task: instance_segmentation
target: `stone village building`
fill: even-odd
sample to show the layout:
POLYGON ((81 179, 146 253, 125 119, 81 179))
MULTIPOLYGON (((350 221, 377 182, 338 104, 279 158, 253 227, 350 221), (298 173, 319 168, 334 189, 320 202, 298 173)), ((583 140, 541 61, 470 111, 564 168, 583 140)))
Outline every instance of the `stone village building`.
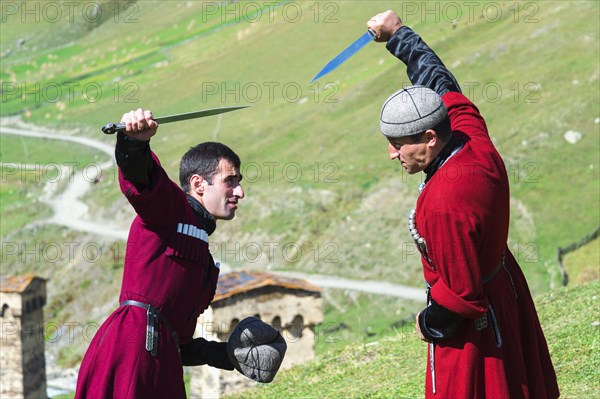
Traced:
MULTIPOLYGON (((242 319, 249 316, 255 316, 279 330, 286 341, 288 346, 281 370, 314 358, 315 329, 323 320, 321 289, 303 280, 255 271, 235 271, 222 275, 219 279, 216 293, 210 307, 199 317, 195 336, 202 336, 208 340, 227 341, 231 332, 242 319)), ((188 367, 187 372, 191 374, 189 398, 215 398, 251 387, 257 384, 235 371, 221 370, 209 367, 188 367)))
POLYGON ((44 323, 43 308, 46 303, 46 280, 27 273, 21 276, 0 276, 0 398, 46 398, 46 381, 44 343, 44 323))

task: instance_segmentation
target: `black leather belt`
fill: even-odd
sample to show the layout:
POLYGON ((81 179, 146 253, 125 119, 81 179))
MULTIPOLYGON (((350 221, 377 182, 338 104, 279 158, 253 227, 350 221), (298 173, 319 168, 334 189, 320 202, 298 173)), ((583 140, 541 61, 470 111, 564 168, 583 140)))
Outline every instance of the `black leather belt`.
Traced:
POLYGON ((120 303, 120 306, 134 306, 146 309, 147 318, 146 333, 146 350, 151 353, 152 356, 157 356, 158 336, 158 319, 167 327, 173 338, 178 348, 178 335, 166 318, 154 307, 148 304, 133 300, 127 300, 120 303))
POLYGON ((503 254, 501 259, 498 265, 494 271, 489 275, 488 276, 484 276, 481 283, 485 284, 489 283, 498 273, 504 266, 505 264, 505 255, 503 254))

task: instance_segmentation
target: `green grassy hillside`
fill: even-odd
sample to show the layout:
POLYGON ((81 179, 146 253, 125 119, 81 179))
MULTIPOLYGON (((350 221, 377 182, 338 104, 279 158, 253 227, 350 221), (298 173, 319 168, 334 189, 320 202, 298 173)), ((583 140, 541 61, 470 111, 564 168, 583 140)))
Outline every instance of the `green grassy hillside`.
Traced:
POLYGON ((45 205, 33 194, 36 187, 43 178, 54 178, 58 173, 55 168, 51 168, 44 170, 40 167, 36 170, 21 174, 23 169, 14 167, 14 165, 9 165, 1 167, 2 181, 0 188, 0 212, 2 216, 0 220, 0 228, 4 236, 7 232, 11 232, 23 227, 29 223, 37 219, 50 216, 51 211, 43 206, 45 205))
MULTIPOLYGON (((341 349, 330 351, 311 362, 280 373, 271 384, 262 384, 235 397, 264 399, 277 398, 416 398, 423 396, 427 347, 417 338, 413 324, 400 329, 394 334, 375 342, 347 346, 341 349)), ((555 289, 537 299, 537 308, 549 347, 563 398, 581 398, 596 397, 600 388, 597 371, 600 366, 600 350, 598 301, 599 283, 595 282, 568 288, 555 289)))
POLYGON ((567 274, 571 278, 573 283, 582 283, 584 282, 598 279, 600 275, 600 269, 598 266, 598 262, 600 259, 600 239, 597 238, 583 246, 577 250, 566 255, 564 262, 564 266, 567 274))
MULTIPOLYGON (((246 194, 234 221, 220 224, 211 242, 214 256, 236 267, 297 270, 422 286, 421 264, 406 228, 406 215, 414 205, 421 176, 406 176, 399 164, 387 160, 386 143, 377 129, 380 106, 390 93, 409 83, 403 65, 389 54, 383 44, 372 43, 332 73, 311 84, 310 79, 335 55, 364 32, 369 17, 391 7, 434 48, 484 115, 492 137, 504 159, 510 177, 512 214, 509 243, 536 293, 561 283, 555 251, 586 235, 599 224, 600 90, 599 2, 591 1, 388 2, 383 1, 265 2, 138 1, 32 2, 3 2, 0 29, 0 75, 3 124, 15 123, 13 118, 59 130, 65 129, 111 143, 115 140, 99 132, 105 122, 118 121, 123 113, 137 107, 151 108, 156 116, 214 107, 249 104, 251 108, 217 117, 163 125, 151 145, 175 181, 179 157, 191 146, 206 140, 221 140, 241 154, 246 194), (568 131, 580 133, 580 139, 572 144, 564 139, 568 131)), ((124 244, 48 226, 32 231, 18 231, 26 222, 48 215, 39 209, 17 218, 15 212, 34 206, 38 184, 12 178, 1 183, 2 238, 11 236, 10 248, 2 247, 2 273, 33 271, 52 280, 47 317, 60 320, 99 321, 113 310, 119 285, 124 244), (57 257, 46 255, 42 244, 37 254, 19 252, 20 244, 51 243, 66 249, 71 242, 79 242, 74 259, 66 252, 57 257), (80 253, 86 243, 102 249, 92 262, 80 253)), ((392 331, 389 326, 423 305, 393 303, 381 298, 334 293, 326 299, 343 303, 337 307, 328 301, 327 318, 340 323, 350 318, 361 323, 348 342, 362 341, 371 328, 384 335, 392 331), (396 308, 393 316, 358 314, 354 306, 396 308)), ((113 168, 85 195, 94 218, 101 220, 118 217, 126 228, 132 215, 118 189, 113 168)), ((58 145, 38 160, 25 155, 21 141, 2 136, 1 162, 65 162, 75 156, 58 145)), ((86 344, 81 342, 78 350, 71 350, 67 363, 76 363, 86 344)), ((76 150, 83 163, 99 155, 76 150)), ((596 250, 591 252, 593 268, 600 265, 596 250)))
MULTIPOLYGON (((110 2, 78 3, 57 22, 50 5, 40 2, 39 17, 10 9, 2 23, 2 115, 20 115, 28 121, 55 127, 75 127, 102 140, 98 127, 134 107, 148 107, 160 115, 223 105, 250 104, 253 108, 221 117, 164 125, 152 145, 174 178, 179 157, 191 144, 218 138, 238 150, 245 164, 247 199, 243 200, 239 219, 219 230, 217 241, 239 244, 241 255, 230 256, 224 243, 221 249, 227 263, 343 274, 360 278, 384 278, 410 284, 420 283, 419 263, 404 227, 405 215, 415 201, 419 176, 407 177, 398 165, 386 161, 385 143, 378 132, 377 117, 383 99, 407 82, 403 65, 389 55, 382 44, 370 44, 342 67, 311 85, 309 80, 326 62, 362 32, 369 16, 394 6, 451 67, 465 92, 479 105, 511 176, 513 199, 511 244, 537 291, 557 281, 555 249, 592 229, 598 222, 598 160, 599 149, 598 70, 598 3, 593 1, 561 2, 485 2, 469 7, 458 8, 434 3, 427 9, 401 3, 369 1, 255 3, 246 1, 219 7, 213 2, 110 2), (268 257, 268 242, 301 249, 292 256, 282 249, 268 257), (562 137, 569 130, 583 133, 580 141, 570 145, 562 137), (244 255, 244 249, 258 242, 260 254, 244 255), (103 6, 95 15, 90 4, 103 6), (572 204, 588 204, 584 212, 572 204)), ((115 188, 112 195, 102 195, 106 207, 120 195, 115 188)))

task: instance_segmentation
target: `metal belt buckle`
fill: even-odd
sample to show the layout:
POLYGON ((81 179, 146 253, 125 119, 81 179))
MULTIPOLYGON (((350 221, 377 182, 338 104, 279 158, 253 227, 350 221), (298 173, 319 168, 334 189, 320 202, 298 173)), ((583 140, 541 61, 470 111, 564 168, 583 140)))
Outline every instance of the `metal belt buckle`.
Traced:
POLYGON ((474 320, 475 328, 477 331, 481 331, 487 328, 488 327, 488 323, 487 312, 483 317, 474 320))

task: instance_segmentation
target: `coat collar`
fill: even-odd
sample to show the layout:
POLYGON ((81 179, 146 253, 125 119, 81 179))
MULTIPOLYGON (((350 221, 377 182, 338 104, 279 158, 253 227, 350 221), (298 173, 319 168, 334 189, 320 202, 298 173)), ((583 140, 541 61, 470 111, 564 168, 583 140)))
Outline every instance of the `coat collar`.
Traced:
POLYGON ((201 228, 206 231, 209 236, 215 231, 216 227, 216 221, 214 218, 199 201, 190 195, 186 194, 187 199, 195 214, 197 218, 201 228))
POLYGON ((426 176, 425 183, 427 183, 433 176, 438 169, 452 156, 462 149, 464 143, 453 133, 450 139, 439 154, 424 170, 426 176))

